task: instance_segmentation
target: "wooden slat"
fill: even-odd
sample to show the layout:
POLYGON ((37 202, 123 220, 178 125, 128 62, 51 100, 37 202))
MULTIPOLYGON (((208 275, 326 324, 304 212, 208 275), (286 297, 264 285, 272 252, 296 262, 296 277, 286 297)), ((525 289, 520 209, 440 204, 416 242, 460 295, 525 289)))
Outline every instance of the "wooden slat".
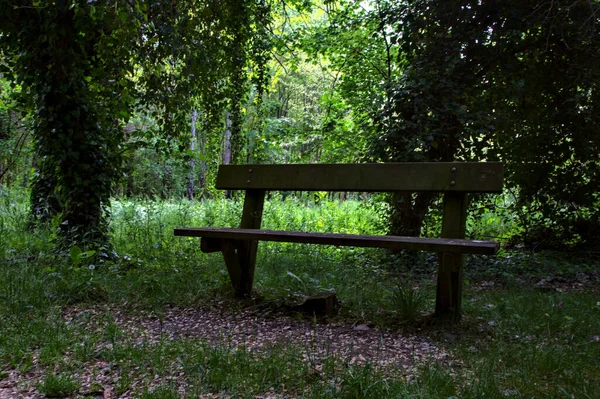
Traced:
POLYGON ((503 166, 499 162, 468 163, 439 163, 424 162, 417 163, 353 164, 303 164, 281 165, 222 165, 219 169, 216 185, 217 189, 251 189, 305 191, 358 191, 362 192, 423 191, 444 192, 448 191, 467 192, 502 192, 503 166))
POLYGON ((343 246, 370 247, 376 247, 393 249, 422 250, 434 252, 485 254, 495 254, 499 248, 499 244, 495 242, 459 239, 427 238, 392 236, 376 236, 341 234, 296 232, 248 229, 208 228, 181 228, 175 229, 174 234, 180 236, 203 237, 245 241, 251 240, 264 241, 289 242, 343 246))

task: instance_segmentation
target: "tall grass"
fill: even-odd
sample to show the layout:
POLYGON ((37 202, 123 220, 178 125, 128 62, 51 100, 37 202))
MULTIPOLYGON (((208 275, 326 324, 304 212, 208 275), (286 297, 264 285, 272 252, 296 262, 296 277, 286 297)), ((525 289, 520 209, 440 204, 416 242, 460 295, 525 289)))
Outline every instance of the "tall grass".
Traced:
MULTIPOLYGON (((171 245, 182 242, 182 238, 173 238, 172 231, 174 227, 193 226, 238 227, 241 219, 242 202, 230 200, 220 200, 199 202, 139 200, 113 200, 112 209, 112 222, 111 226, 113 241, 116 247, 131 253, 139 252, 140 248, 162 247, 166 244, 171 245)), ((266 200, 262 228, 266 229, 323 232, 333 232, 363 234, 385 234, 375 226, 382 225, 378 221, 379 216, 373 208, 357 201, 347 201, 343 203, 327 202, 317 205, 303 203, 296 199, 291 198, 285 201, 266 200)))

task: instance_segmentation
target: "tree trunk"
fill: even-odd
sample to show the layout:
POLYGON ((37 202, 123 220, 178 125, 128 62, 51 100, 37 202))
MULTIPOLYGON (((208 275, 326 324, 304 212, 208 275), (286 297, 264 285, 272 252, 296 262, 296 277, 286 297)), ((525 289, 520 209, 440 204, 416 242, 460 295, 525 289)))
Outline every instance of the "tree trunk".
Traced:
POLYGON ((223 165, 227 165, 231 163, 231 123, 230 114, 231 113, 227 112, 226 117, 225 140, 224 144, 223 159, 223 165))
POLYGON ((48 157, 40 157, 36 150, 33 160, 33 166, 35 169, 35 174, 32 181, 30 197, 31 215, 30 228, 47 222, 62 211, 62 206, 57 194, 55 193, 56 181, 55 173, 53 173, 54 166, 48 161, 48 157))
POLYGON ((23 47, 30 47, 35 56, 25 55, 38 75, 45 77, 31 88, 38 93, 45 93, 37 98, 34 130, 40 166, 32 184, 31 201, 33 221, 45 220, 57 212, 61 215, 58 246, 68 254, 68 249, 74 245, 84 248, 103 249, 109 247, 108 210, 113 184, 118 179, 121 153, 117 147, 123 141, 114 120, 98 97, 97 88, 82 77, 94 75, 89 72, 106 65, 91 55, 97 47, 100 35, 80 35, 80 24, 89 21, 64 1, 59 1, 52 14, 52 19, 41 25, 41 34, 47 35, 53 46, 37 46, 38 38, 28 37, 29 42, 24 42, 23 47))
POLYGON ((195 151, 196 131, 197 111, 195 108, 192 113, 191 134, 190 148, 192 156, 190 162, 190 172, 188 178, 188 186, 187 190, 188 200, 192 201, 194 198, 194 191, 195 163, 194 156, 195 151))
POLYGON ((420 236, 424 217, 428 209, 429 204, 434 195, 433 193, 425 192, 416 193, 404 192, 397 192, 392 195, 392 211, 390 227, 390 234, 401 236, 412 236, 416 237, 420 236))
POLYGON ((26 154, 25 157, 24 165, 23 180, 22 186, 25 188, 27 188, 29 184, 29 172, 30 174, 29 165, 29 155, 26 154))
POLYGON ((201 162, 201 167, 199 179, 199 188, 201 191, 201 198, 204 198, 206 193, 206 174, 207 170, 206 157, 206 151, 207 135, 205 130, 203 130, 199 142, 199 151, 203 156, 201 162))
MULTIPOLYGON (((230 114, 231 113, 227 112, 226 117, 226 121, 225 138, 223 156, 223 164, 228 166, 231 162, 231 155, 232 157, 231 148, 231 123, 230 114)), ((226 189, 225 194, 225 198, 231 198, 231 191, 226 189)))
POLYGON ((128 198, 132 197, 134 194, 134 179, 133 175, 135 166, 136 158, 135 149, 127 159, 127 166, 126 168, 127 172, 127 176, 125 186, 125 191, 124 195, 128 198))

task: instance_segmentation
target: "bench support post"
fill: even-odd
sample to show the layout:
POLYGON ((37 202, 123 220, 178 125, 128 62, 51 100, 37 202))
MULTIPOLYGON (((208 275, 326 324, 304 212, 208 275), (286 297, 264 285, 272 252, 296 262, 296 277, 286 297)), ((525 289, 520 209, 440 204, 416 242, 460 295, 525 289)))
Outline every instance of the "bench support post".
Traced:
MULTIPOLYGON (((455 321, 459 321, 461 316, 461 305, 463 278, 463 254, 438 253, 439 264, 436 297, 436 303, 435 314, 440 317, 453 319, 455 321)), ((465 238, 466 223, 468 200, 468 195, 464 193, 452 192, 446 192, 444 195, 444 200, 441 238, 465 238)))
MULTIPOLYGON (((237 296, 249 296, 252 290, 256 260, 258 241, 245 241, 222 243, 222 250, 231 280, 237 296)), ((240 228, 255 229, 260 229, 264 204, 265 190, 246 190, 242 217, 240 228)))
POLYGON ((237 294, 238 289, 241 285, 241 269, 238 254, 238 246, 236 242, 232 240, 225 240, 220 240, 220 251, 222 252, 229 276, 233 286, 236 290, 237 294))

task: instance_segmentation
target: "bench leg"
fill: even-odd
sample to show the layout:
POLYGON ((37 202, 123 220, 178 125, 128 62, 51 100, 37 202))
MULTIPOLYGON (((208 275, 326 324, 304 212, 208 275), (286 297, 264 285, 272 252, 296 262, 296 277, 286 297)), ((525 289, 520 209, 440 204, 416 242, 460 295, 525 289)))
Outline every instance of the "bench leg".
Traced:
MULTIPOLYGON (((237 296, 244 297, 250 295, 252 290, 256 260, 258 241, 245 241, 221 240, 221 248, 230 277, 237 296)), ((265 190, 246 190, 246 192, 240 228, 244 228, 259 229, 261 224, 265 193, 265 190)), ((209 241, 206 243, 207 249, 212 248, 209 241)))
POLYGON ((243 242, 232 240, 220 240, 219 249, 223 255, 231 281, 237 296, 242 297, 250 296, 252 290, 254 274, 257 248, 258 241, 247 241, 243 242))
MULTIPOLYGON (((459 321, 461 317, 461 307, 463 276, 463 255, 445 253, 441 253, 437 255, 439 261, 435 315, 444 318, 449 318, 455 321, 459 321)), ((465 193, 447 192, 444 195, 442 227, 442 237, 447 238, 464 238, 466 229, 466 221, 468 201, 468 197, 465 193)))
POLYGON ((242 276, 239 259, 238 252, 235 245, 235 242, 228 240, 221 240, 220 249, 223 255, 230 278, 237 295, 241 291, 241 280, 242 276))
POLYGON ((451 319, 455 321, 459 321, 461 316, 462 289, 463 281, 463 255, 445 253, 438 255, 439 263, 436 297, 436 306, 435 310, 436 316, 451 319))
POLYGON ((238 256, 239 260, 241 277, 240 282, 239 290, 236 290, 238 296, 250 296, 253 287, 253 283, 256 261, 258 241, 244 241, 238 251, 238 256))

